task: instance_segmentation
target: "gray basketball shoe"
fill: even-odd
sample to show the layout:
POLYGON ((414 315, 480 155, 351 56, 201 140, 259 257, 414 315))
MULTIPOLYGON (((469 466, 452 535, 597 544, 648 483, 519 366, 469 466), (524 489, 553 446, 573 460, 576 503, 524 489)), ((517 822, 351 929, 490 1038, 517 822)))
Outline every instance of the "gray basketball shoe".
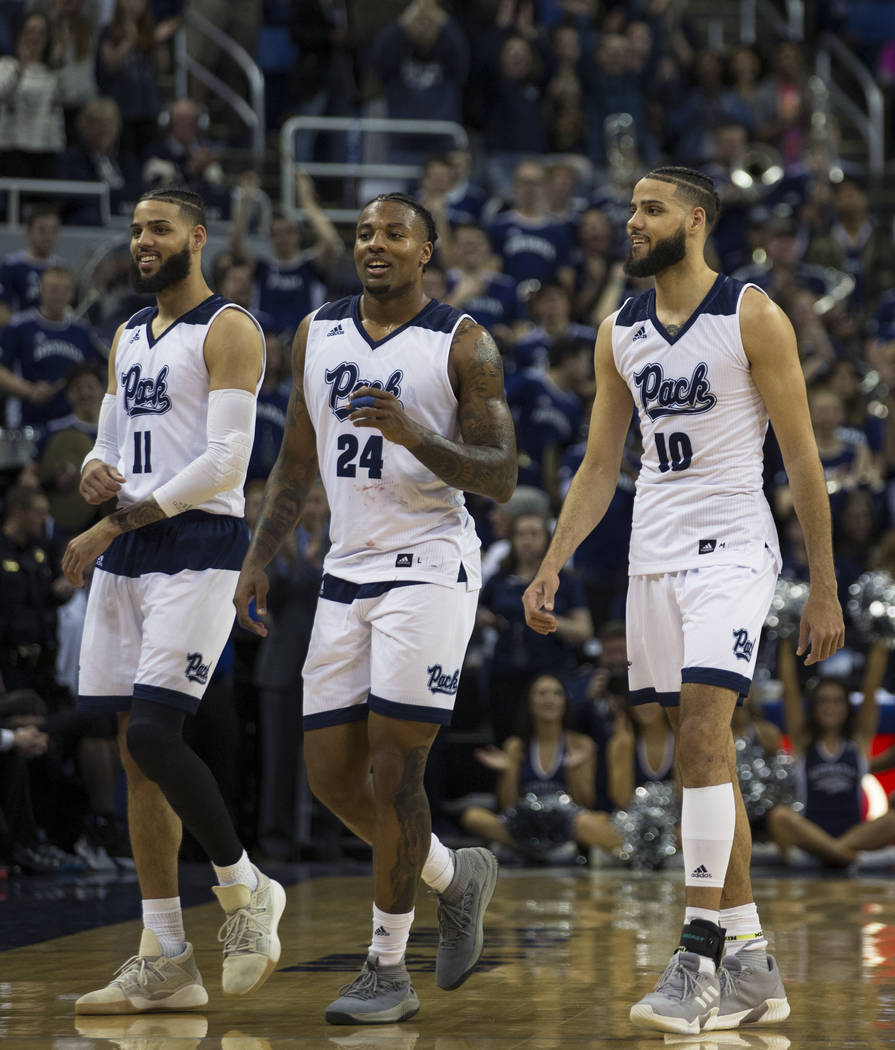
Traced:
POLYGON ((340 989, 339 997, 326 1008, 325 1018, 328 1023, 336 1025, 365 1024, 387 1024, 407 1020, 418 1012, 420 1004, 404 961, 394 966, 381 966, 377 956, 369 954, 359 976, 340 989))
POLYGON ((749 956, 754 954, 747 950, 723 958, 719 968, 719 976, 721 995, 718 1013, 704 1028, 708 1030, 734 1029, 741 1024, 764 1024, 781 1022, 789 1016, 790 1008, 778 966, 773 956, 766 955, 767 964, 756 966, 750 964, 749 956))
POLYGON ((680 1034, 694 1034, 700 1032, 718 1012, 721 993, 719 979, 716 973, 700 973, 700 957, 697 953, 681 951, 673 955, 654 991, 648 994, 630 1009, 630 1021, 638 1027, 680 1034))
POLYGON ((481 957, 484 937, 483 918, 492 897, 498 877, 498 862, 493 853, 484 847, 468 847, 454 852, 455 870, 453 878, 447 889, 439 897, 437 916, 439 931, 439 941, 436 959, 436 984, 440 989, 453 990, 461 986, 471 974, 481 957))

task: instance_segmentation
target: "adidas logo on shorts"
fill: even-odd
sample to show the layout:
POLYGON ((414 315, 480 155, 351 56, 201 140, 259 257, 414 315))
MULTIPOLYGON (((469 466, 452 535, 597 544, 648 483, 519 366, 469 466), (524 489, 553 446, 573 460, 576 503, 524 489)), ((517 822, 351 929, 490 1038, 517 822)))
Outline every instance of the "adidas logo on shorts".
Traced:
POLYGON ((690 873, 690 878, 697 879, 708 879, 712 878, 711 872, 703 865, 699 865, 694 871, 690 873))
POLYGON ((380 926, 374 930, 374 936, 381 937, 389 937, 390 935, 388 931, 384 927, 380 926))

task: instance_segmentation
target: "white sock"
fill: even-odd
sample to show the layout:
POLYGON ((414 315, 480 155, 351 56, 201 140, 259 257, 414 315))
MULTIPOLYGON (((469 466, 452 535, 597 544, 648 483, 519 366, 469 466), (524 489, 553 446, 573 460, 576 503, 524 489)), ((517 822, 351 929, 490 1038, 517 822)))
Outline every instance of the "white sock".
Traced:
POLYGON ((404 957, 415 912, 399 914, 391 914, 380 910, 374 903, 373 908, 373 936, 369 949, 369 953, 377 956, 383 966, 394 966, 399 964, 404 957))
POLYGON ((158 939, 164 956, 170 958, 181 954, 186 950, 185 933, 180 898, 142 899, 143 926, 153 932, 158 939))
POLYGON ((254 892, 258 884, 257 876, 245 850, 240 857, 233 865, 222 866, 212 865, 216 874, 219 885, 224 886, 236 884, 245 884, 251 892, 254 892))
POLYGON ((685 916, 684 923, 689 923, 695 919, 699 919, 710 922, 717 926, 721 925, 719 921, 719 911, 705 908, 687 906, 685 909, 685 916))
POLYGON ((455 868, 454 853, 440 841, 435 834, 431 834, 429 852, 421 872, 421 878, 424 883, 438 893, 443 893, 448 887, 453 878, 455 868))
POLYGON ((728 783, 699 788, 683 788, 681 832, 685 870, 685 886, 697 886, 723 888, 734 836, 736 813, 733 785, 728 783))
POLYGON ((720 925, 725 928, 725 955, 731 955, 745 949, 752 951, 766 950, 768 943, 763 934, 756 904, 752 902, 744 905, 720 910, 720 925))

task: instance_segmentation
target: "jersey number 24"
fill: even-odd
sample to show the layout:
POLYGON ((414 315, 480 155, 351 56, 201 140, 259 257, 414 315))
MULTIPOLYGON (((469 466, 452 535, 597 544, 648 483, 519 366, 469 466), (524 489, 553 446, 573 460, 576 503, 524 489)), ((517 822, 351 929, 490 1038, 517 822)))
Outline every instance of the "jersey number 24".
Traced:
POLYGON ((367 470, 369 478, 378 479, 382 478, 383 458, 383 439, 381 435, 370 435, 358 457, 359 439, 352 433, 339 434, 337 445, 340 452, 337 461, 336 472, 338 477, 356 478, 358 467, 367 470))

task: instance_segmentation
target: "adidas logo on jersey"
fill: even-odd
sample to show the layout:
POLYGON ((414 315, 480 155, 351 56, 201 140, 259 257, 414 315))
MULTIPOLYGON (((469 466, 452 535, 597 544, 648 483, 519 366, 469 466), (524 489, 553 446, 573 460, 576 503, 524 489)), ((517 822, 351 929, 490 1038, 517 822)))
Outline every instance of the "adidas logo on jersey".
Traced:
POLYGON ((690 879, 711 879, 712 877, 711 873, 704 865, 700 865, 690 873, 690 879))
POLYGON ((634 335, 631 341, 636 341, 647 338, 647 333, 644 325, 641 325, 640 327, 634 335))
POLYGON ((706 554, 714 552, 716 548, 717 542, 715 539, 703 539, 699 541, 698 550, 698 555, 706 554))
POLYGON ((339 323, 327 333, 327 338, 334 336, 343 335, 344 331, 341 323, 339 323))

